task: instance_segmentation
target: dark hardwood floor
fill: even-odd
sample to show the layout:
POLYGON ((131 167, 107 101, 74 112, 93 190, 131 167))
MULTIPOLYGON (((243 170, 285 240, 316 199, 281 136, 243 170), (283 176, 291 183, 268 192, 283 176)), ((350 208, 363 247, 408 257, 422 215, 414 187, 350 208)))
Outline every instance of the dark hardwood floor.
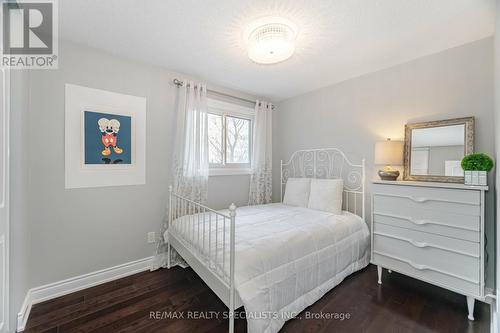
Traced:
MULTIPOLYGON (((144 272, 35 305, 28 320, 26 332, 100 332, 104 333, 127 332, 227 332, 228 322, 223 318, 223 312, 228 310, 217 297, 191 269, 182 269, 177 267, 170 270, 164 269, 154 272, 144 272), (187 318, 188 314, 206 318, 187 318)), ((489 306, 476 301, 475 322, 467 321, 465 297, 395 273, 389 274, 384 270, 383 285, 378 285, 375 267, 371 265, 365 269, 352 275, 293 320, 287 322, 280 332, 447 332, 489 332, 489 306), (345 318, 327 319, 323 317, 336 314, 345 318)), ((236 332, 246 332, 246 320, 238 319, 236 323, 236 332)), ((240 310, 238 316, 244 316, 240 310)))

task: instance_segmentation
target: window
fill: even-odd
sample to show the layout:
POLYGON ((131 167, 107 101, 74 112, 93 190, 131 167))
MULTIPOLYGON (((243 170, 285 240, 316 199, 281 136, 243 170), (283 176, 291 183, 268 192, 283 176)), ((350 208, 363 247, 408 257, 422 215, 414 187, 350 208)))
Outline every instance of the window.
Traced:
POLYGON ((249 173, 251 156, 253 109, 230 103, 209 99, 208 106, 209 159, 211 171, 211 175, 249 173))

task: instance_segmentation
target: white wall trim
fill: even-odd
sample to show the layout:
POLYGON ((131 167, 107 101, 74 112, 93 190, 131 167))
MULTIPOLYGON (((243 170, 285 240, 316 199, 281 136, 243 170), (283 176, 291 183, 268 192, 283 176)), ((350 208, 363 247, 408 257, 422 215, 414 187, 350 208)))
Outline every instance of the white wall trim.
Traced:
POLYGON ((210 177, 217 176, 223 176, 242 175, 251 175, 252 173, 252 169, 248 168, 212 168, 210 169, 209 170, 209 175, 210 177))
POLYGON ((1 301, 2 315, 0 327, 0 331, 4 332, 8 332, 12 324, 10 321, 10 193, 10 112, 10 70, 2 67, 3 92, 2 119, 4 142, 2 163, 4 163, 3 168, 3 189, 2 202, 0 202, 0 217, 5 219, 4 229, 1 237, 2 241, 1 243, 3 258, 2 257, 3 284, 0 288, 2 288, 2 297, 1 301))
POLYGON ((499 324, 498 312, 496 311, 496 307, 497 303, 495 299, 491 305, 490 312, 490 331, 491 333, 495 333, 499 332, 500 327, 499 324))
POLYGON ((253 106, 244 106, 237 104, 219 100, 212 98, 208 97, 207 101, 207 105, 209 109, 215 113, 222 114, 227 114, 225 113, 234 114, 238 114, 246 116, 254 117, 255 113, 255 102, 253 106))
POLYGON ((17 318, 17 332, 21 332, 25 329, 26 323, 33 305, 45 301, 74 292, 91 287, 114 280, 141 272, 152 268, 151 267, 153 256, 141 259, 119 265, 67 279, 42 286, 33 288, 28 291, 17 318))

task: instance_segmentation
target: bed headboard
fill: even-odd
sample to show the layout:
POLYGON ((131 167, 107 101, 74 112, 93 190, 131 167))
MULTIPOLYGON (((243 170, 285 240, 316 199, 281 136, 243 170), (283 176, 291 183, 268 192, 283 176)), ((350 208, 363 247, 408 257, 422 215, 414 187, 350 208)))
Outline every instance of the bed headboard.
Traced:
POLYGON ((287 179, 292 177, 303 178, 343 179, 344 183, 343 202, 343 209, 351 212, 365 219, 365 162, 364 158, 359 166, 350 162, 342 151, 336 148, 326 148, 324 149, 319 149, 301 150, 294 152, 288 162, 284 163, 281 160, 281 185, 280 189, 281 201, 283 201, 283 196, 286 185, 287 179))

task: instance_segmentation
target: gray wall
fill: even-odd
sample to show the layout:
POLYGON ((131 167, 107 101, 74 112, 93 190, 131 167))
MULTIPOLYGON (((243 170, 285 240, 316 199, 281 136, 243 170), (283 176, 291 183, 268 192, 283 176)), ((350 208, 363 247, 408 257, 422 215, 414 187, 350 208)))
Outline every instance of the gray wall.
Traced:
MULTIPOLYGON (((145 243, 147 231, 159 231, 165 214, 173 146, 176 88, 171 82, 173 78, 182 76, 164 69, 135 62, 71 43, 63 42, 60 46, 60 70, 32 71, 30 83, 30 108, 27 121, 23 125, 27 134, 28 147, 26 151, 29 182, 29 233, 30 241, 28 286, 33 287, 154 255, 154 245, 145 243), (147 97, 147 156, 146 185, 118 187, 78 189, 65 190, 64 185, 64 88, 66 83, 70 83, 132 95, 147 97)), ((209 179, 210 204, 219 207, 228 207, 233 200, 240 205, 248 201, 248 176, 220 176, 209 179)), ((247 96, 219 87, 214 88, 254 100, 254 96, 247 96)))
POLYGON ((248 205, 249 183, 250 179, 250 175, 231 175, 229 176, 212 176, 209 178, 208 189, 208 206, 214 209, 223 209, 228 208, 231 203, 235 203, 237 207, 248 205))
MULTIPOLYGON (((488 38, 419 59, 384 70, 366 75, 283 101, 278 106, 278 111, 274 113, 274 140, 273 144, 274 158, 274 199, 279 200, 279 159, 288 159, 293 151, 300 149, 328 147, 337 147, 345 151, 352 160, 359 162, 362 157, 366 158, 368 166, 368 180, 375 176, 376 169, 373 165, 374 142, 388 138, 404 138, 404 123, 470 116, 476 116, 476 149, 493 155, 495 150, 493 137, 495 133, 493 118, 494 101, 493 94, 493 38, 488 38)), ((489 237, 488 247, 489 259, 487 270, 487 285, 493 285, 494 258, 494 181, 491 172, 489 183, 492 187, 487 196, 487 213, 486 232, 489 237)), ((368 181, 367 190, 369 194, 371 186, 368 181)), ((371 212, 367 203, 367 213, 371 212)))

